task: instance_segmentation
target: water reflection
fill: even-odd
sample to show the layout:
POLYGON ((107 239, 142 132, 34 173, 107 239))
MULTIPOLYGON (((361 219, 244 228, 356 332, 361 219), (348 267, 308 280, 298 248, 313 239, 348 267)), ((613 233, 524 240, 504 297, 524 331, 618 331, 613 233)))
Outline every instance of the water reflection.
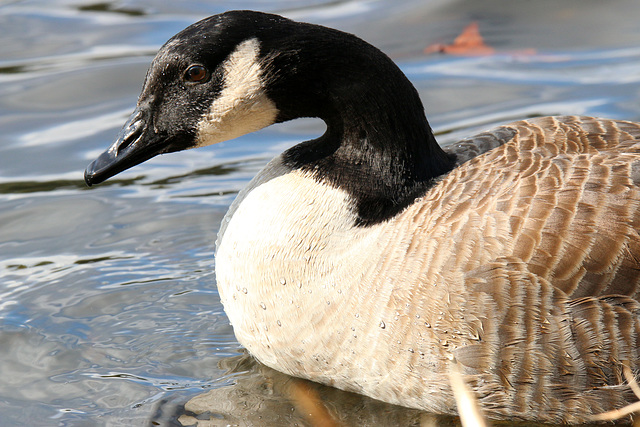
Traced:
POLYGON ((224 359, 220 364, 231 376, 234 381, 232 385, 216 388, 190 399, 184 406, 184 411, 177 411, 176 416, 181 425, 188 426, 193 425, 202 427, 213 421, 227 425, 250 426, 258 425, 271 426, 327 425, 326 419, 310 418, 303 405, 303 399, 298 393, 303 393, 313 399, 318 399, 321 406, 327 408, 327 418, 337 424, 349 426, 384 426, 457 425, 453 417, 436 417, 419 411, 391 405, 362 396, 290 377, 259 364, 251 357, 245 354, 240 356, 224 359))
POLYGON ((76 8, 80 11, 103 12, 118 13, 131 16, 142 16, 146 14, 143 9, 132 8, 128 8, 123 6, 107 2, 102 2, 93 4, 81 5, 76 8))
MULTIPOLYGON (((157 415, 151 419, 161 425, 169 425, 177 421, 178 425, 202 427, 213 425, 256 426, 361 426, 391 427, 402 426, 439 427, 460 426, 460 420, 456 417, 432 414, 389 404, 356 394, 291 377, 262 365, 244 351, 239 355, 221 360, 220 366, 227 374, 220 379, 228 384, 219 384, 208 391, 195 396, 182 405, 169 401, 159 401, 157 415)), ((544 427, 542 424, 519 422, 495 422, 494 425, 508 425, 514 427, 544 427)), ((594 426, 585 423, 584 427, 594 426)))
POLYGON ((20 181, 0 183, 0 194, 18 194, 53 191, 65 189, 74 189, 83 190, 85 186, 76 179, 71 180, 67 180, 53 179, 55 180, 42 182, 34 181, 20 181))

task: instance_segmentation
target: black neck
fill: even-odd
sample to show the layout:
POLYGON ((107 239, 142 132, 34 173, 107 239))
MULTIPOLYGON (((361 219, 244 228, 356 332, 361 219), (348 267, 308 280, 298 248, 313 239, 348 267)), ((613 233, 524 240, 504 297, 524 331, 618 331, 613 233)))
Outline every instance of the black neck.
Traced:
MULTIPOLYGON (((309 32, 302 37, 293 35, 286 40, 292 48, 268 59, 274 69, 287 71, 269 77, 270 94, 280 110, 279 122, 299 117, 319 117, 326 122, 327 130, 323 137, 297 145, 284 153, 284 160, 292 167, 312 171, 318 179, 345 190, 354 198, 358 225, 371 225, 393 217, 420 196, 432 185, 435 179, 453 168, 455 160, 442 151, 435 139, 428 123, 417 91, 395 64, 379 50, 354 36, 329 29, 306 24, 296 24, 308 27, 309 32)), ((283 40, 278 41, 281 49, 283 40)))

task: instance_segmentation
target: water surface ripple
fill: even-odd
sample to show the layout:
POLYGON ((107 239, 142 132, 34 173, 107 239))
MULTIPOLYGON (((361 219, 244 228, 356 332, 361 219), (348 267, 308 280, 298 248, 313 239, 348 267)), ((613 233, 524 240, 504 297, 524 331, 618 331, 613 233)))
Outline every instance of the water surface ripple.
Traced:
MULTIPOLYGON (((290 425, 306 423, 282 391, 292 379, 262 367, 242 353, 223 312, 215 286, 213 248, 220 221, 236 194, 269 159, 289 146, 323 133, 324 124, 312 119, 280 125, 214 147, 157 158, 90 190, 82 182, 83 167, 110 144, 135 104, 147 66, 159 46, 173 34, 202 17, 231 8, 262 9, 360 34, 394 58, 417 86, 440 142, 446 144, 494 125, 521 118, 555 114, 582 114, 640 121, 640 26, 640 4, 633 0, 615 0, 583 6, 580 2, 565 1, 511 2, 507 0, 464 2, 449 0, 387 2, 371 0, 335 1, 213 1, 157 2, 149 0, 106 2, 79 0, 0 1, 0 311, 0 426, 29 425, 93 426, 98 425, 195 424, 206 410, 222 423, 250 425, 290 425), (472 20, 477 20, 488 44, 497 48, 495 56, 458 57, 422 52, 429 44, 449 42, 472 20)), ((318 388, 320 394, 349 425, 412 425, 420 422, 421 414, 327 388, 318 388)))

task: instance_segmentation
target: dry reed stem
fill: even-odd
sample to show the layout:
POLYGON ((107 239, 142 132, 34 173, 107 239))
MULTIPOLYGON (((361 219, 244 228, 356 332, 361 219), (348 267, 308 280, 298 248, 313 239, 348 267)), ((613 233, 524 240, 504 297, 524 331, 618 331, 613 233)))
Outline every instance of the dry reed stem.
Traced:
POLYGON ((638 399, 640 399, 640 389, 632 372, 628 365, 624 364, 623 367, 623 372, 628 383, 628 384, 638 399))
MULTIPOLYGON (((595 415, 591 418, 595 421, 613 421, 629 415, 636 412, 640 411, 640 401, 637 401, 622 408, 595 415)), ((629 367, 625 364, 623 367, 623 372, 628 384, 638 399, 640 399, 640 389, 629 367)), ((638 422, 634 422, 634 426, 636 426, 638 422)))
POLYGON ((454 360, 450 365, 449 376, 449 380, 453 391, 457 406, 460 419, 463 427, 486 427, 489 425, 483 416, 481 410, 475 397, 464 381, 457 361, 454 360))

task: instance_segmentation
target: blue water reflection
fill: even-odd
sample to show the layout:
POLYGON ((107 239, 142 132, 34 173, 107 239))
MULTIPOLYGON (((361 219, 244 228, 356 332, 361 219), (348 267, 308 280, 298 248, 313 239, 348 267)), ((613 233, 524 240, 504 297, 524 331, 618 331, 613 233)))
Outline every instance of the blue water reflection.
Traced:
MULTIPOLYGON (((208 390, 216 391, 214 402, 221 402, 216 417, 227 422, 278 420, 279 425, 301 423, 288 402, 273 398, 288 379, 257 365, 242 354, 223 311, 215 288, 213 246, 220 221, 236 194, 271 157, 297 142, 322 134, 324 125, 313 119, 280 125, 213 147, 161 157, 139 166, 92 190, 81 182, 85 165, 109 145, 135 104, 148 64, 158 47, 179 30, 205 16, 231 8, 249 8, 278 12, 294 18, 330 25, 362 36, 391 55, 417 86, 440 143, 450 143, 493 125, 521 118, 553 114, 583 114, 640 121, 640 27, 636 26, 640 3, 629 0, 613 0, 605 6, 581 7, 574 2, 488 2, 428 1, 217 1, 158 2, 149 0, 113 2, 33 0, 0 4, 0 297, 0 425, 145 425, 148 421, 177 423, 185 401, 208 390), (499 50, 494 56, 460 57, 424 54, 424 47, 452 39, 470 20, 478 20, 488 42, 499 50), (241 404, 250 393, 270 412, 246 413, 241 404), (604 16, 617 20, 615 28, 594 26, 604 16)), ((412 425, 420 415, 323 389, 323 396, 360 407, 362 425, 412 425)))

